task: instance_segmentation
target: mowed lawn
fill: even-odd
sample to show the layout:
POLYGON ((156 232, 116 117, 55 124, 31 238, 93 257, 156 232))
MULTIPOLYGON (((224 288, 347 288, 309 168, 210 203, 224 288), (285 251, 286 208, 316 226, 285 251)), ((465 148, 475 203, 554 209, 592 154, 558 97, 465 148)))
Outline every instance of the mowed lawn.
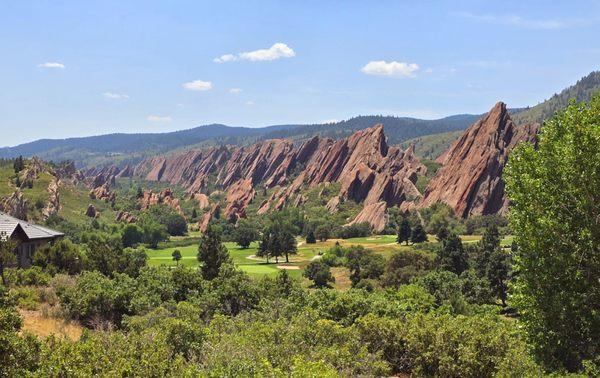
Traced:
MULTIPOLYGON (((275 276, 280 269, 286 268, 291 276, 300 277, 304 268, 312 261, 332 247, 338 242, 343 246, 360 245, 373 250, 387 257, 396 251, 405 251, 413 249, 411 245, 397 244, 395 235, 374 235, 374 236, 346 239, 331 239, 327 241, 313 244, 306 244, 304 239, 298 239, 298 253, 290 256, 290 262, 285 264, 285 257, 280 258, 278 264, 272 257, 267 265, 266 259, 255 257, 258 246, 257 242, 252 243, 249 248, 243 249, 233 242, 224 243, 233 261, 238 267, 254 277, 266 276, 275 276)), ((181 252, 182 258, 178 263, 185 266, 198 266, 197 256, 198 250, 198 244, 188 246, 167 248, 155 250, 147 250, 149 265, 154 266, 160 265, 175 266, 176 262, 172 258, 173 251, 177 249, 181 252)), ((473 243, 479 241, 482 236, 461 236, 464 243, 473 243)), ((503 245, 510 244, 512 237, 507 237, 502 240, 503 245)), ((429 242, 435 242, 435 236, 429 235, 429 242)))

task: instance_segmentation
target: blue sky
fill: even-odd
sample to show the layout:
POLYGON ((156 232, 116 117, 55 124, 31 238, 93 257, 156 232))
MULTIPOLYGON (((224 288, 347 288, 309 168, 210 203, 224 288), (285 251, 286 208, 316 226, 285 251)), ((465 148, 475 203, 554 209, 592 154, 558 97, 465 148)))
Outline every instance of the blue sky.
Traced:
POLYGON ((323 1, 21 1, 0 1, 0 113, 1 147, 42 138, 60 138, 118 132, 163 132, 213 123, 252 127, 288 123, 309 123, 344 119, 361 114, 380 114, 435 118, 458 113, 484 113, 499 99, 514 107, 534 105, 600 66, 600 1, 323 1))

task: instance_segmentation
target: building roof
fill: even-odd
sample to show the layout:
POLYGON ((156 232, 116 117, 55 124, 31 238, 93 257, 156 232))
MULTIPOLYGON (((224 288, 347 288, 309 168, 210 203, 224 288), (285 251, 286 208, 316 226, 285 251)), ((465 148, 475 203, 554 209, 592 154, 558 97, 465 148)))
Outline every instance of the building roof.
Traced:
POLYGON ((9 236, 11 236, 19 226, 30 240, 43 239, 52 239, 63 236, 65 235, 60 232, 49 229, 48 228, 32 224, 13 217, 0 211, 0 234, 5 233, 9 236))

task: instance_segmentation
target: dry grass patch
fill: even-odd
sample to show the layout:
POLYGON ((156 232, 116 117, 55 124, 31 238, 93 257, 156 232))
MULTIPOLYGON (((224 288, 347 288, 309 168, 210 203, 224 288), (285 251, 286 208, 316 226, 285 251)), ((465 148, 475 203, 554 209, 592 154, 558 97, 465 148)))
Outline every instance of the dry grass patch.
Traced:
POLYGON ((75 341, 79 339, 83 332, 83 327, 73 322, 64 319, 47 316, 43 316, 42 311, 37 311, 19 310, 19 312, 23 318, 23 330, 42 338, 52 335, 59 337, 67 338, 75 341))

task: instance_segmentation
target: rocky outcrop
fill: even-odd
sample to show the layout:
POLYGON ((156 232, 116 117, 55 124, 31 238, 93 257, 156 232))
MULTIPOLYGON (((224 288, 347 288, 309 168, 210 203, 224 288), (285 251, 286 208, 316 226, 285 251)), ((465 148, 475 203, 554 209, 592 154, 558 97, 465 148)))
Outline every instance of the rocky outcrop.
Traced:
POLYGON ((463 217, 474 215, 480 215, 501 213, 507 211, 508 201, 504 192, 505 185, 501 178, 503 169, 508 160, 510 151, 518 144, 524 141, 535 143, 539 129, 539 124, 528 124, 518 127, 511 119, 504 103, 500 102, 493 107, 489 113, 469 127, 465 132, 438 160, 443 166, 427 186, 420 207, 426 207, 438 202, 446 203, 453 208, 458 216, 463 217))
POLYGON ((137 218, 133 215, 130 213, 126 211, 118 211, 117 215, 115 220, 118 222, 129 223, 133 223, 137 222, 137 218))
POLYGON ((182 211, 179 199, 176 198, 173 192, 170 188, 166 188, 158 193, 154 193, 152 190, 144 191, 143 196, 139 199, 140 205, 141 210, 145 210, 154 205, 160 204, 164 204, 170 207, 176 211, 181 215, 184 215, 183 211, 182 211))
POLYGON ((198 205, 201 210, 208 208, 210 205, 209 197, 205 194, 203 193, 196 193, 191 197, 198 202, 198 205))
POLYGON ((207 229, 209 225, 212 220, 219 217, 220 215, 220 205, 219 203, 215 203, 208 212, 204 214, 198 224, 200 232, 205 232, 207 229))
POLYGON ((106 202, 114 203, 116 199, 116 193, 110 191, 109 187, 109 183, 106 183, 102 185, 102 186, 94 188, 90 190, 89 195, 90 199, 102 200, 106 202))
POLYGON ((51 216, 57 214, 60 210, 60 191, 59 193, 60 179, 56 178, 50 182, 48 189, 49 199, 47 204, 42 211, 42 215, 44 219, 48 219, 51 216))
POLYGON ((98 218, 100 214, 97 210, 94 205, 90 204, 89 204, 86 210, 85 214, 87 217, 94 218, 98 218))
POLYGON ((12 216, 23 220, 27 220, 28 216, 27 212, 28 204, 21 191, 18 188, 12 195, 0 201, 0 211, 8 214, 12 216))
POLYGON ((116 178, 125 178, 132 177, 134 172, 133 168, 129 165, 126 165, 124 168, 119 171, 120 172, 115 175, 116 178))
POLYGON ((161 181, 184 186, 192 196, 207 189, 209 182, 227 191, 224 215, 231 222, 245 216, 245 208, 251 203, 257 185, 266 188, 279 187, 259 208, 259 214, 269 211, 280 210, 286 206, 299 206, 307 200, 301 193, 303 188, 310 188, 324 183, 341 182, 341 190, 337 193, 338 199, 330 204, 330 211, 335 211, 341 201, 351 200, 368 205, 384 201, 388 207, 415 200, 421 195, 414 185, 418 174, 424 174, 426 169, 413 154, 412 149, 405 151, 387 144, 382 124, 358 132, 347 138, 336 141, 316 136, 296 148, 289 140, 269 140, 246 147, 215 147, 198 151, 191 151, 167 157, 156 157, 144 161, 133 169, 135 175, 151 181, 161 181))
POLYGON ((388 220, 387 210, 387 206, 385 201, 380 201, 382 202, 373 203, 365 206, 352 222, 348 224, 369 223, 375 232, 382 232, 385 228, 387 224, 388 220))
POLYGON ((55 176, 61 180, 66 181, 71 181, 72 184, 76 184, 84 180, 85 178, 84 174, 74 166, 76 165, 72 162, 69 162, 58 165, 55 169, 55 176))
POLYGON ((225 219, 232 223, 236 223, 238 219, 246 217, 246 207, 249 205, 256 194, 252 184, 252 178, 248 179, 241 179, 232 185, 230 187, 227 193, 226 202, 227 200, 227 206, 224 213, 225 219))

